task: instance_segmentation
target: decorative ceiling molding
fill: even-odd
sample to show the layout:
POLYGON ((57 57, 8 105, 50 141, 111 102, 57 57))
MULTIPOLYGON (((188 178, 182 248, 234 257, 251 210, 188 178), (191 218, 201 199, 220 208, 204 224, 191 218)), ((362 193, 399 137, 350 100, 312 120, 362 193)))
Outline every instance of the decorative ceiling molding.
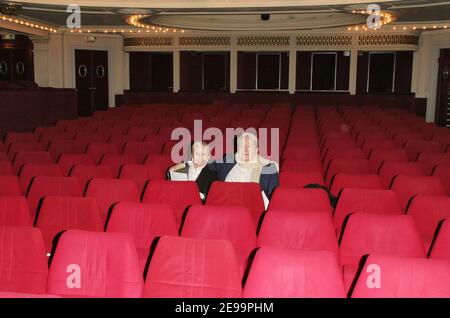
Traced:
POLYGON ((297 46, 352 46, 352 35, 305 35, 303 36, 297 36, 297 46))
POLYGON ((403 45, 413 45, 417 46, 419 42, 419 36, 414 35, 396 34, 385 34, 381 35, 359 35, 358 44, 360 46, 372 46, 403 45))
POLYGON ((171 37, 160 36, 156 37, 157 36, 152 36, 150 37, 135 37, 125 38, 124 41, 124 47, 131 47, 129 46, 138 47, 162 47, 173 46, 173 38, 171 37))
POLYGON ((237 45, 240 46, 290 46, 290 36, 238 36, 237 39, 237 45))
POLYGON ((182 46, 230 46, 231 42, 231 37, 229 36, 184 36, 179 38, 179 45, 182 46))

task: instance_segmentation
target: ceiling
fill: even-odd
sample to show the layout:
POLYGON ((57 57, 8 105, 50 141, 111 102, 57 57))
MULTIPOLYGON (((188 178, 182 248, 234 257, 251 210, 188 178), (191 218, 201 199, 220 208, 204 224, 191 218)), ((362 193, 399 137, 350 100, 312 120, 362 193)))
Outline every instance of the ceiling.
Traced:
MULTIPOLYGON (((19 4, 21 9, 18 17, 62 28, 66 28, 66 20, 69 14, 66 10, 66 5, 75 2, 81 5, 81 21, 82 27, 115 27, 120 28, 131 27, 126 21, 127 16, 135 14, 142 14, 146 15, 140 22, 150 25, 184 29, 215 31, 247 31, 260 30, 264 31, 283 30, 302 30, 345 27, 365 23, 367 15, 352 13, 352 10, 367 10, 367 5, 373 1, 333 0, 329 1, 317 0, 274 0, 270 1, 264 0, 157 0, 153 1, 135 0, 120 1, 112 0, 100 0, 94 1, 88 0, 68 1, 40 0, 12 1, 0 1, 0 5, 7 3, 19 4), (264 22, 261 18, 262 13, 270 13, 270 19, 264 22)), ((384 12, 388 12, 396 17, 395 24, 437 23, 450 21, 450 1, 424 0, 414 0, 394 1, 377 1, 384 12)))

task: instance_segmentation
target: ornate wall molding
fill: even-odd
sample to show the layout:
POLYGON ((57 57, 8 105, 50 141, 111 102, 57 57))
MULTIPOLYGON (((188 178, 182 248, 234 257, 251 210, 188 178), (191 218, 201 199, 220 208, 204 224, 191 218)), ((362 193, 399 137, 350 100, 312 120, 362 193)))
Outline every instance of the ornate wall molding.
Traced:
POLYGON ((381 35, 359 35, 358 45, 363 46, 370 46, 403 45, 418 45, 419 41, 419 36, 413 35, 391 34, 385 34, 381 35))
POLYGON ((173 46, 173 38, 171 37, 131 37, 129 38, 125 38, 124 41, 124 47, 132 46, 145 47, 152 47, 169 46, 173 46))
POLYGON ((290 44, 290 36, 238 36, 237 39, 237 45, 240 46, 289 46, 290 44))
POLYGON ((179 38, 179 45, 182 46, 230 46, 231 42, 231 37, 229 36, 185 36, 179 38))
POLYGON ((303 36, 297 36, 297 46, 352 46, 352 35, 305 35, 303 36))

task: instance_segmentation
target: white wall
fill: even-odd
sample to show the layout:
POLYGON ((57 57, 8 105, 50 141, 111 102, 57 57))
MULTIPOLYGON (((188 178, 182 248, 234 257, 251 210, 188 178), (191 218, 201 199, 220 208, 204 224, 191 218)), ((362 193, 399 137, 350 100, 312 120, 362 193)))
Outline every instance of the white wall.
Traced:
POLYGON ((419 49, 415 54, 414 61, 412 91, 415 92, 417 97, 427 98, 427 105, 426 118, 427 122, 432 122, 435 120, 436 102, 436 95, 438 72, 438 60, 441 48, 450 48, 450 31, 446 30, 441 31, 423 32, 420 38, 419 49))

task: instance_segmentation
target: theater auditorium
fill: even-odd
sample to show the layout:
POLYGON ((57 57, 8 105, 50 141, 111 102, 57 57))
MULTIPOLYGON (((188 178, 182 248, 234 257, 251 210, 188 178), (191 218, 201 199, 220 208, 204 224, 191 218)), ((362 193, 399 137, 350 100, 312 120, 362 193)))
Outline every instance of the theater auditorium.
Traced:
POLYGON ((379 1, 355 0, 188 0, 104 0, 9 0, 0 2, 0 298, 197 298, 270 299, 287 298, 450 298, 450 4, 446 1, 429 0, 379 1))

